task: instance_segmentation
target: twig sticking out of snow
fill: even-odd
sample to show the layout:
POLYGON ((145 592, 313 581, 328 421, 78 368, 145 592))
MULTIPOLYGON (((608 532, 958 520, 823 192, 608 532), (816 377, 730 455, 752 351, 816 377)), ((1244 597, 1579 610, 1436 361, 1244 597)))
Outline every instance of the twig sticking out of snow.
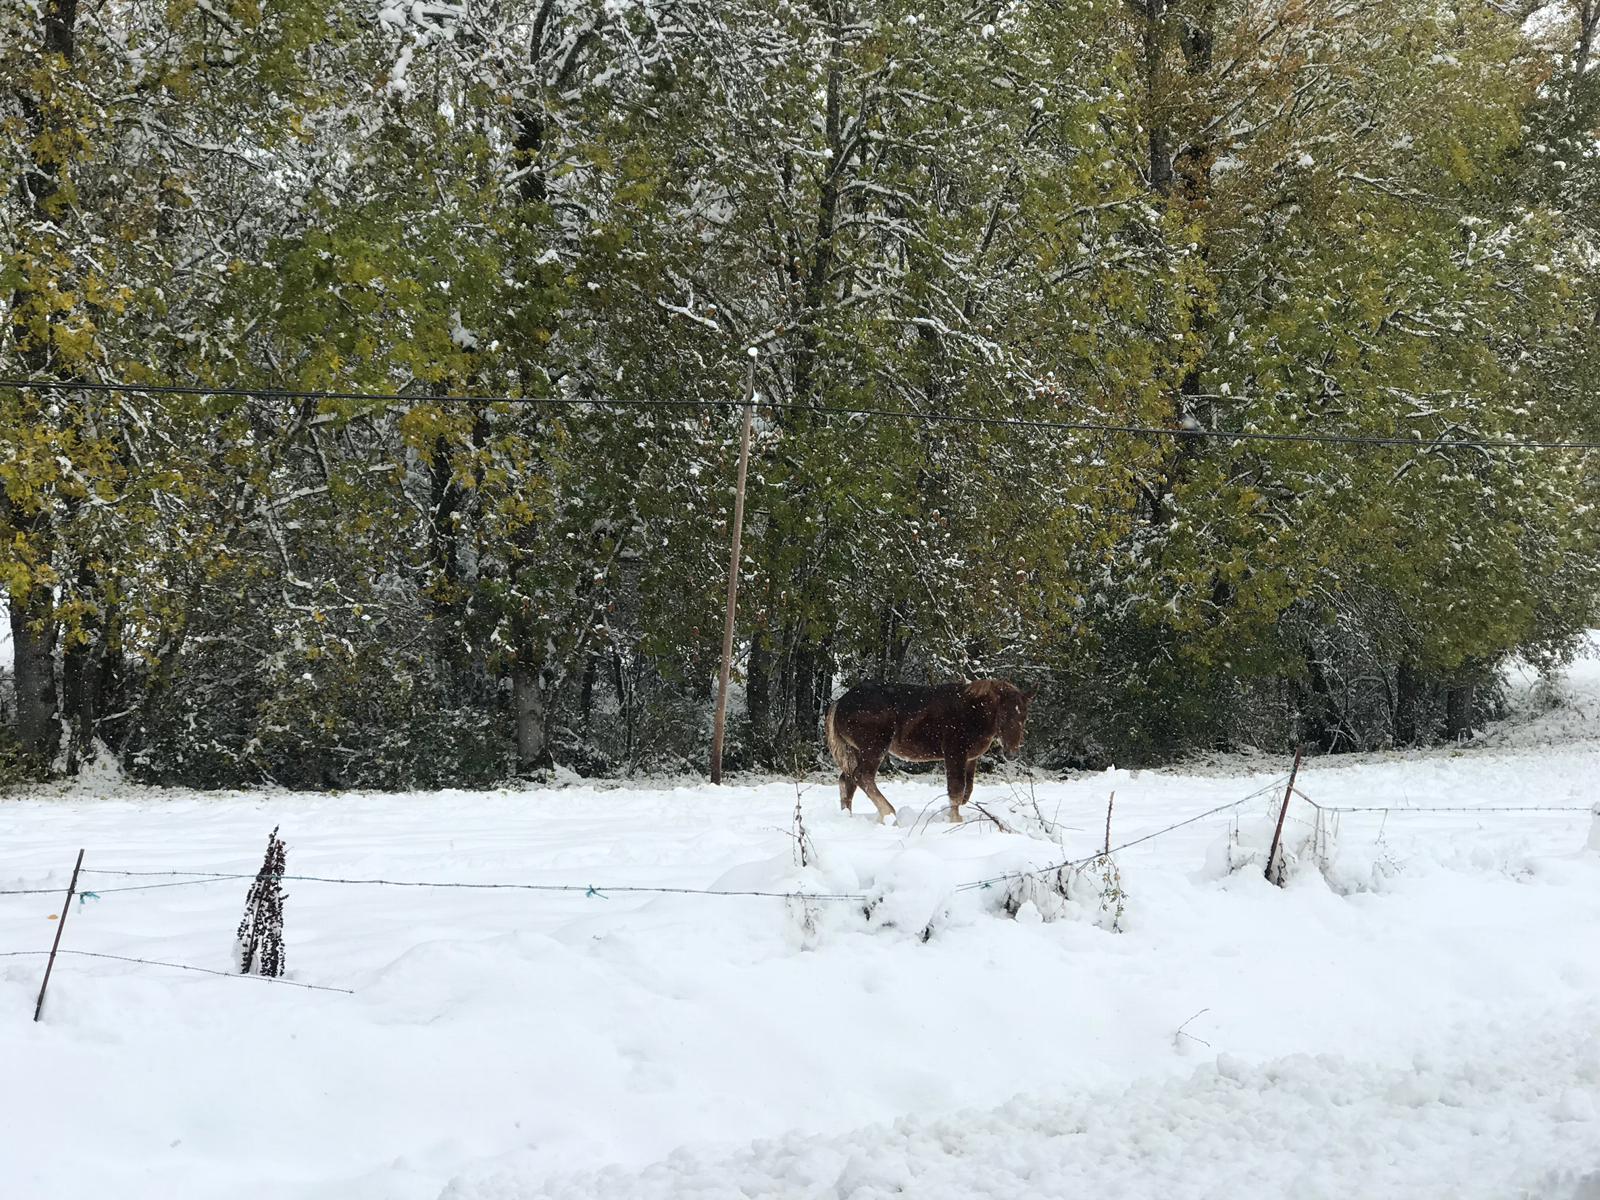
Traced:
POLYGON ((1187 1026, 1204 1014, 1209 1012, 1209 1008, 1202 1008, 1181 1024, 1174 1034, 1174 1046, 1181 1051, 1183 1046, 1182 1039, 1186 1038, 1203 1046, 1212 1047, 1210 1042, 1187 1033, 1187 1026))
MULTIPOLYGON (((814 899, 807 894, 797 894, 786 901, 786 906, 799 931, 801 948, 807 950, 814 949, 820 940, 820 912, 814 899)), ((804 871, 817 863, 818 857, 815 846, 804 822, 802 798, 803 792, 802 777, 798 771, 795 778, 796 800, 793 817, 793 846, 797 865, 804 871)))
POLYGON ((981 803, 973 801, 973 806, 981 815, 990 821, 1003 832, 1008 833, 1018 832, 999 818, 981 803))

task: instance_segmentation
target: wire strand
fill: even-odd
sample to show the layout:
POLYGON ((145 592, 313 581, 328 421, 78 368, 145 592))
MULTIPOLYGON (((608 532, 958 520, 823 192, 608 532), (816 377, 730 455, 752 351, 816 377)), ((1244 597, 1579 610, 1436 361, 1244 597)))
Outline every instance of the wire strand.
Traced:
MULTIPOLYGON (((870 898, 866 894, 787 892, 747 889, 714 889, 644 885, 611 885, 403 880, 287 874, 274 877, 285 882, 464 890, 502 890, 578 894, 604 899, 612 894, 683 895, 863 903, 870 898)), ((1281 786, 1288 776, 1280 776, 1245 796, 1094 853, 1042 867, 1002 873, 955 886, 957 892, 983 888, 1014 879, 1029 878, 1084 866, 1251 802, 1281 786)), ((124 870, 105 868, 84 868, 82 874, 126 878, 162 877, 165 882, 96 888, 94 896, 260 878, 258 874, 177 870, 124 870)), ((1331 806, 1318 803, 1295 788, 1295 795, 1315 810, 1338 815, 1348 813, 1557 813, 1590 813, 1590 806, 1331 806)), ((61 893, 61 887, 0 890, 0 895, 32 895, 61 893)))
MULTIPOLYGON (((353 878, 292 874, 267 877, 286 882, 305 882, 354 885, 473 890, 511 890, 584 894, 599 897, 615 894, 701 895, 723 897, 755 897, 852 902, 864 902, 865 894, 790 892, 639 885, 606 885, 398 880, 379 878, 353 878)), ((83 873, 121 877, 174 876, 193 877, 166 884, 155 884, 97 889, 97 894, 233 880, 253 880, 262 877, 256 874, 191 871, 126 871, 107 869, 85 869, 83 873)))
POLYGON ((1352 813, 1453 813, 1461 814, 1482 813, 1519 813, 1542 812, 1569 813, 1589 813, 1593 811, 1590 806, 1376 806, 1331 806, 1321 804, 1296 791, 1296 795, 1314 809, 1335 814, 1352 813))
MULTIPOLYGON (((834 416, 905 419, 929 423, 1018 428, 1055 432, 1085 432, 1147 437, 1200 438, 1234 442, 1310 444, 1438 449, 1600 451, 1597 441, 1523 439, 1435 438, 1339 433, 1283 433, 1155 426, 1126 423, 1054 420, 868 407, 812 405, 794 401, 761 400, 759 407, 834 416)), ((461 394, 425 395, 398 393, 236 387, 0 378, 0 388, 154 395, 202 395, 267 400, 276 399, 367 403, 450 404, 528 404, 554 407, 644 409, 721 409, 741 406, 741 400, 545 397, 461 394)))
MULTIPOLYGON (((305 983, 275 977, 222 971, 193 965, 104 953, 67 949, 58 949, 57 954, 110 960, 184 970, 232 979, 250 980, 305 989, 350 994, 355 994, 352 989, 305 983)), ((0 951, 0 957, 15 957, 48 956, 51 952, 43 950, 0 951)))
POLYGON ((956 892, 985 888, 1014 879, 1034 878, 1054 872, 1083 866, 1112 856, 1122 851, 1155 839, 1187 826, 1238 807, 1258 798, 1270 789, 1269 785, 1247 796, 1231 801, 1162 828, 1078 859, 1070 859, 1044 867, 1004 873, 958 886, 956 892))

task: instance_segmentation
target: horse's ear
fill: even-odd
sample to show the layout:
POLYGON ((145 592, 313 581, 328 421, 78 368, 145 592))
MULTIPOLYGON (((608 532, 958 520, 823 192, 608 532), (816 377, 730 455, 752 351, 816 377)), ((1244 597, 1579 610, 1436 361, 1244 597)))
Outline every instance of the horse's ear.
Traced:
POLYGON ((997 699, 999 692, 999 683, 995 680, 985 678, 968 683, 963 690, 965 696, 970 699, 984 701, 997 699))
POLYGON ((1022 697, 1024 703, 1031 702, 1038 694, 1040 689, 1037 685, 1023 690, 1022 697))

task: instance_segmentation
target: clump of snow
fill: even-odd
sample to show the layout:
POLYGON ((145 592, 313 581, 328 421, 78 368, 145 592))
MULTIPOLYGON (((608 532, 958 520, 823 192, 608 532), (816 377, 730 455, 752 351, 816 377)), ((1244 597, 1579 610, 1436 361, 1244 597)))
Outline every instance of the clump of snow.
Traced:
POLYGON ((450 313, 451 321, 450 336, 453 344, 460 348, 469 350, 478 348, 479 342, 478 335, 465 326, 459 309, 455 309, 450 313))
POLYGON ((1592 1095, 1585 1088, 1571 1087, 1563 1092, 1556 1109, 1557 1120, 1573 1122, 1593 1122, 1597 1120, 1597 1109, 1592 1095))
POLYGON ((958 880, 947 861, 924 848, 910 847, 890 859, 872 881, 867 905, 872 923, 879 927, 903 931, 921 940, 931 936, 935 926, 949 921, 951 893, 958 880))
POLYGON ((402 46, 389 72, 387 90, 398 95, 405 95, 410 89, 409 70, 417 48, 415 42, 409 42, 402 46))
POLYGON ((1508 717, 1476 739, 1497 749, 1528 749, 1572 745, 1600 738, 1600 631, 1592 631, 1580 646, 1573 661, 1557 675, 1543 675, 1518 658, 1508 662, 1503 671, 1507 691, 1508 717))
POLYGON ((1280 834, 1279 820, 1283 802, 1280 795, 1271 797, 1265 809, 1241 808, 1228 829, 1208 846, 1198 879, 1215 881, 1246 873, 1265 879, 1275 836, 1277 840, 1277 855, 1283 881, 1291 880, 1309 864, 1314 866, 1317 828, 1315 811, 1298 798, 1291 799, 1288 811, 1284 813, 1280 834))
POLYGON ((126 787, 126 779, 116 755, 103 741, 96 739, 93 743, 90 753, 79 763, 77 773, 67 781, 66 788, 69 793, 88 796, 107 796, 126 787))

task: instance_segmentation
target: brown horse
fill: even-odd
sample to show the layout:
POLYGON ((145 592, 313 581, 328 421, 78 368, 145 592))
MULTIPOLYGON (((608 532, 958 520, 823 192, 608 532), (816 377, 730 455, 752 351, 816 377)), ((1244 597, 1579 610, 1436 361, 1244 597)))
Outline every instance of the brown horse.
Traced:
POLYGON ((826 719, 827 746, 840 769, 840 807, 849 812, 856 787, 860 786, 875 803, 882 821, 896 812, 877 785, 875 773, 885 753, 913 762, 944 761, 951 821, 961 821, 960 806, 972 796, 977 760, 999 739, 1009 755, 1021 750, 1029 705, 1035 693, 998 679, 982 679, 970 683, 929 686, 871 683, 851 688, 830 707, 826 719))

